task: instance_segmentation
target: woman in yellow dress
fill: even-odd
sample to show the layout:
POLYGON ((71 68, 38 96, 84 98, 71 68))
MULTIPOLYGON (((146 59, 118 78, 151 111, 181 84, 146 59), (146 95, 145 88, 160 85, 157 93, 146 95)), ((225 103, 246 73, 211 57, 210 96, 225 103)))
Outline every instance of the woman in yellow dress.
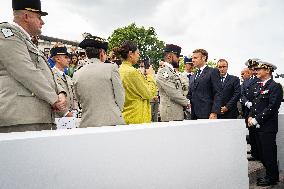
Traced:
POLYGON ((119 69, 119 71, 125 91, 125 102, 124 107, 122 112, 124 119, 127 124, 132 124, 147 123, 151 122, 151 110, 150 101, 156 94, 156 86, 154 80, 153 75, 149 74, 145 75, 132 66, 138 62, 140 56, 138 47, 134 42, 130 41, 124 41, 120 47, 114 49, 115 54, 122 59, 122 63, 119 69))

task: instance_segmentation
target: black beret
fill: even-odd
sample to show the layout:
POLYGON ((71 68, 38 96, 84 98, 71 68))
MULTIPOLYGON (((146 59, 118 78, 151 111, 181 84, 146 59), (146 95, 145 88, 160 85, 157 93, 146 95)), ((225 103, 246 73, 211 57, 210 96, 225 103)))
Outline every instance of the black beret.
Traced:
POLYGON ((50 51, 50 57, 53 57, 57 55, 65 55, 69 56, 70 54, 68 52, 66 47, 64 46, 55 46, 57 47, 53 47, 50 51))
POLYGON ((87 35, 85 38, 79 45, 80 48, 85 49, 88 47, 93 47, 99 49, 104 49, 106 52, 108 48, 108 42, 106 42, 106 40, 96 36, 87 35))
POLYGON ((42 16, 45 16, 49 14, 46 12, 42 12, 41 9, 41 1, 39 0, 12 0, 12 6, 13 10, 25 10, 38 13, 39 14, 42 16))
POLYGON ((173 44, 166 44, 166 46, 164 50, 164 52, 171 52, 178 55, 179 56, 181 52, 181 47, 178 46, 173 44))

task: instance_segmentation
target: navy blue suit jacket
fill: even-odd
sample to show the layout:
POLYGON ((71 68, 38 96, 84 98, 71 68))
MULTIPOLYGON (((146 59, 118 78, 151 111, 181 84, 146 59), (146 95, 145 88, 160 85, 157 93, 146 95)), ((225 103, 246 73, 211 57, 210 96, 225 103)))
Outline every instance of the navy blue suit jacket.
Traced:
POLYGON ((237 118, 239 114, 237 106, 237 102, 239 101, 241 94, 240 81, 238 77, 231 75, 228 74, 222 86, 222 100, 221 107, 224 106, 225 106, 229 109, 228 110, 225 114, 220 114, 219 113, 218 118, 223 119, 235 119, 237 118))
POLYGON ((283 90, 281 84, 277 83, 273 80, 271 78, 261 89, 259 85, 260 90, 259 88, 254 91, 254 98, 252 108, 250 109, 249 116, 255 118, 260 126, 259 132, 277 132, 278 130, 278 109, 280 108, 281 102, 283 98, 283 90))
POLYGON ((199 77, 195 79, 196 75, 194 74, 190 79, 190 86, 188 96, 188 98, 191 102, 191 113, 192 119, 208 119, 210 114, 210 113, 214 112, 215 113, 220 113, 221 101, 221 83, 218 69, 212 68, 206 66, 199 77))

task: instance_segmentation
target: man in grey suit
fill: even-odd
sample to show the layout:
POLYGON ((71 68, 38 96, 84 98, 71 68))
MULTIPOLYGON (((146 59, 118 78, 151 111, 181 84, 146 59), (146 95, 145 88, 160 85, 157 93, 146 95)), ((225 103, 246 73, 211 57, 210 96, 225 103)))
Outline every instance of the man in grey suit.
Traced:
POLYGON ((221 91, 221 83, 218 70, 207 66, 206 63, 208 59, 208 52, 203 49, 197 49, 193 51, 192 60, 195 67, 198 68, 196 73, 190 80, 190 87, 188 97, 190 101, 191 105, 191 113, 192 119, 217 119, 217 114, 220 113, 222 96, 221 91))
POLYGON ((44 55, 31 41, 31 37, 41 34, 41 28, 44 23, 40 17, 48 14, 41 11, 41 5, 40 0, 13 0, 12 4, 14 12, 14 23, 1 23, 0 26, 0 132, 17 132, 35 130, 46 130, 54 128, 54 115, 53 110, 63 110, 66 106, 66 99, 64 90, 58 87, 44 55))
POLYGON ((75 98, 73 83, 73 81, 71 77, 64 73, 64 70, 69 67, 70 60, 69 55, 68 51, 67 53, 67 49, 63 44, 57 43, 51 50, 51 57, 55 64, 55 65, 52 69, 54 76, 55 79, 58 85, 59 85, 66 91, 67 95, 67 106, 66 110, 62 111, 56 113, 56 117, 75 117, 77 116, 78 108, 78 104, 76 99, 75 98))
POLYGON ((184 94, 183 88, 189 90, 183 85, 180 77, 173 68, 177 67, 179 62, 179 56, 181 51, 181 47, 171 44, 167 44, 164 51, 165 51, 164 61, 163 67, 159 69, 156 78, 158 88, 160 97, 160 111, 161 121, 165 121, 184 120, 184 114, 183 109, 189 105, 188 100, 184 94))
POLYGON ((122 114, 122 110, 124 105, 125 97, 124 89, 119 74, 117 64, 106 64, 104 63, 107 58, 106 52, 109 44, 101 38, 94 36, 88 35, 78 46, 86 50, 87 60, 87 64, 73 74, 75 93, 82 108, 82 119, 79 127, 87 127, 110 126, 125 124, 122 114))

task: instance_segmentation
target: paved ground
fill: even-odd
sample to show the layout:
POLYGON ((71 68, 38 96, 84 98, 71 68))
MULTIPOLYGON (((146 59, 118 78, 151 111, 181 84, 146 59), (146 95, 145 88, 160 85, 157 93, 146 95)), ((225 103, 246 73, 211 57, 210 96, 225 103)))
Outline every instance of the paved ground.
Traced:
MULTIPOLYGON (((250 185, 249 189, 284 189, 284 171, 280 172, 280 183, 279 181, 278 185, 267 187, 262 187, 256 186, 256 181, 258 177, 262 177, 265 176, 265 169, 262 164, 258 161, 249 161, 249 165, 248 167, 249 171, 249 175, 250 185)), ((250 146, 248 144, 248 150, 250 150, 250 146)), ((248 156, 249 157, 250 157, 249 153, 248 156)))

